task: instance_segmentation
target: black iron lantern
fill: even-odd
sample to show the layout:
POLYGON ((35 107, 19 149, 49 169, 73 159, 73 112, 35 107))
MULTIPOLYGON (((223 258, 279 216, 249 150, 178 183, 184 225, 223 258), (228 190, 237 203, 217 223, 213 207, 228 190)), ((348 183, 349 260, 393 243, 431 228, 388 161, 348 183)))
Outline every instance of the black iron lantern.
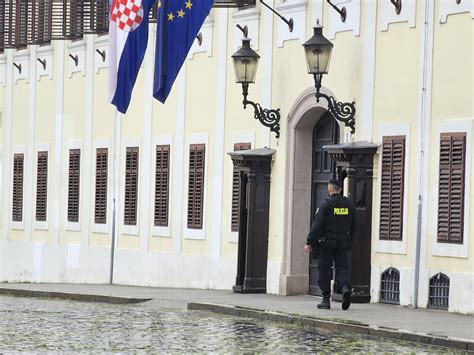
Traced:
POLYGON ((236 83, 242 83, 243 97, 244 97, 243 104, 244 110, 248 104, 252 105, 254 109, 254 118, 259 120, 263 125, 270 128, 270 130, 276 133, 276 138, 279 138, 280 132, 280 124, 279 126, 280 114, 279 109, 264 109, 257 103, 255 103, 247 99, 249 84, 255 82, 256 73, 260 56, 250 47, 250 39, 245 36, 242 40, 242 47, 235 53, 232 56, 235 71, 236 83))
POLYGON ((259 60, 260 56, 250 47, 250 38, 242 38, 242 46, 237 52, 232 55, 234 66, 236 81, 238 83, 254 83, 259 60))
POLYGON ((355 133, 355 102, 349 103, 341 103, 336 101, 334 97, 325 94, 320 92, 321 84, 323 75, 328 73, 328 71, 333 45, 328 39, 323 36, 322 31, 323 27, 319 25, 319 20, 317 20, 317 24, 314 28, 314 35, 303 45, 305 50, 308 72, 314 76, 316 92, 315 95, 318 103, 320 98, 326 99, 328 103, 328 109, 333 116, 338 120, 345 123, 345 125, 351 128, 351 132, 355 133))

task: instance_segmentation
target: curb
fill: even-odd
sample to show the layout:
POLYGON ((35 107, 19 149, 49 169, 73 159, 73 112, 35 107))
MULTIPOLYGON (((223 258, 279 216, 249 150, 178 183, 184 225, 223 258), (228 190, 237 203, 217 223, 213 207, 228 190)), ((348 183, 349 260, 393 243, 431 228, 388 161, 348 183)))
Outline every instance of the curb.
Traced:
POLYGON ((424 333, 412 332, 398 329, 372 326, 367 324, 352 322, 343 322, 317 318, 294 315, 270 311, 233 306, 205 303, 192 303, 187 304, 187 310, 197 310, 208 311, 216 313, 265 320, 282 323, 299 325, 317 329, 317 328, 329 330, 374 336, 424 344, 470 351, 474 351, 474 342, 466 339, 457 339, 432 335, 424 333))
POLYGON ((152 299, 146 298, 138 298, 122 297, 101 295, 87 294, 83 294, 60 292, 56 292, 35 290, 31 290, 8 288, 0 287, 0 294, 21 297, 32 297, 53 298, 57 298, 66 300, 70 300, 88 302, 96 302, 114 304, 130 304, 144 302, 152 299))

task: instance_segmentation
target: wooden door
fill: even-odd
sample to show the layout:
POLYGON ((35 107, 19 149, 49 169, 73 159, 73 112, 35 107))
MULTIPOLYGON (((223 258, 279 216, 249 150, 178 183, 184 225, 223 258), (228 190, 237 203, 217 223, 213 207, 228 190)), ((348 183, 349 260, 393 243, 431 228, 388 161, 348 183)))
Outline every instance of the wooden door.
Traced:
MULTIPOLYGON (((335 178, 335 162, 331 159, 329 155, 322 147, 326 145, 334 144, 338 143, 339 129, 338 125, 336 121, 329 112, 322 117, 318 121, 313 130, 312 168, 312 194, 310 222, 314 219, 315 212, 320 203, 328 196, 327 188, 328 180, 335 178)), ((309 275, 309 295, 321 296, 322 294, 317 282, 318 276, 317 260, 310 256, 309 275)))

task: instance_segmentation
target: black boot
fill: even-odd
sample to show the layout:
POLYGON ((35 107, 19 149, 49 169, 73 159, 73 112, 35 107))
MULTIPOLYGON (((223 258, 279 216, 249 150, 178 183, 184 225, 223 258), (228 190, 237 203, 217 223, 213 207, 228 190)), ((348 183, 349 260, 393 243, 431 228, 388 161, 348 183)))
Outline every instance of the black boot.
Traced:
POLYGON ((319 309, 330 309, 330 297, 328 296, 323 296, 322 302, 317 305, 318 310, 319 309))
POLYGON ((343 298, 342 307, 343 310, 347 310, 350 306, 351 302, 350 298, 351 294, 349 287, 345 286, 343 287, 342 288, 342 294, 343 298))

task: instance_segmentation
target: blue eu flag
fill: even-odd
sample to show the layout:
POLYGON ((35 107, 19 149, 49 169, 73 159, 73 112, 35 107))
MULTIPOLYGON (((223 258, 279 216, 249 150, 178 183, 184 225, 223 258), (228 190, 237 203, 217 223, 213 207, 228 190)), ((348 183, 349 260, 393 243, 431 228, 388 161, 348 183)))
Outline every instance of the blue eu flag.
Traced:
POLYGON ((157 29, 156 51, 154 77, 154 87, 153 96, 158 100, 164 103, 168 95, 180 69, 205 19, 209 13, 214 0, 158 0, 157 29))

